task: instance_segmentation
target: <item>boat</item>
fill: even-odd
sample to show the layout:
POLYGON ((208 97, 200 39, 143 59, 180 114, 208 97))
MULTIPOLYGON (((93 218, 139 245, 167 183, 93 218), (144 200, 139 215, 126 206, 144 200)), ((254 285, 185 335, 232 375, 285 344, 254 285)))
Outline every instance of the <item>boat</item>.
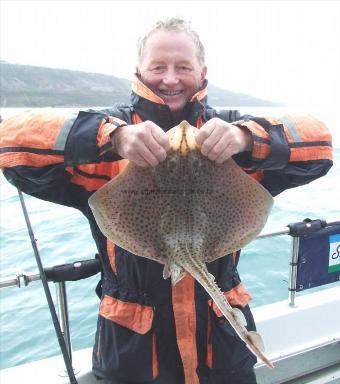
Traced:
MULTIPOLYGON (((340 220, 314 220, 306 219, 300 222, 291 224, 279 231, 259 234, 257 242, 263 238, 278 236, 292 236, 292 247, 289 280, 288 299, 252 309, 259 333, 263 336, 266 347, 266 354, 274 365, 274 369, 269 369, 262 363, 257 363, 255 368, 258 384, 340 384, 340 284, 335 283, 340 281, 340 220), (320 289, 311 293, 299 293, 313 287, 320 287, 320 289), (328 283, 333 283, 331 287, 327 287, 328 283)), ((59 322, 76 381, 80 384, 100 384, 91 371, 92 347, 72 352, 68 320, 68 312, 65 282, 60 277, 68 267, 66 275, 70 278, 78 277, 83 278, 98 273, 100 267, 97 259, 43 269, 49 281, 57 281, 59 297, 58 301, 60 317, 59 322)), ((23 381, 34 383, 64 384, 72 382, 69 378, 64 363, 65 356, 61 355, 1 370, 0 381, 5 384, 16 384, 23 381)), ((41 274, 29 275, 22 274, 14 278, 0 282, 0 287, 23 286, 40 279, 41 274)))

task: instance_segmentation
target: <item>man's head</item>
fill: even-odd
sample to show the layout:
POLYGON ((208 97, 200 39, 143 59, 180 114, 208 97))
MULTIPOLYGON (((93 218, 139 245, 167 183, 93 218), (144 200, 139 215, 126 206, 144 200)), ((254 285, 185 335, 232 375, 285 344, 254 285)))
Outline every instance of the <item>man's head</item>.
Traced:
POLYGON ((138 40, 138 57, 137 76, 157 95, 162 98, 174 114, 179 114, 188 100, 201 88, 206 75, 205 57, 204 48, 196 32, 191 29, 189 23, 181 19, 174 18, 164 21, 157 22, 155 26, 144 36, 138 40))

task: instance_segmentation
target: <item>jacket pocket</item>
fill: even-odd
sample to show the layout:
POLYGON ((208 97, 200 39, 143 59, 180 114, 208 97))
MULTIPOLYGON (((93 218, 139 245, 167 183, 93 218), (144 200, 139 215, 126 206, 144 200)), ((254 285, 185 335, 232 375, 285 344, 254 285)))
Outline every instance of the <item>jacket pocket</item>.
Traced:
POLYGON ((98 337, 98 348, 100 355, 99 360, 101 365, 101 369, 105 372, 106 378, 110 379, 114 378, 127 381, 134 381, 137 377, 139 381, 150 381, 157 377, 158 373, 158 364, 156 350, 156 340, 152 325, 153 325, 154 312, 152 307, 129 302, 125 302, 109 296, 104 296, 100 306, 99 313, 101 317, 101 322, 100 333, 98 337))
MULTIPOLYGON (((216 312, 213 305, 209 310, 210 322, 210 333, 208 341, 208 356, 210 361, 207 365, 214 369, 222 369, 231 372, 236 371, 245 366, 251 366, 256 363, 256 359, 246 346, 246 345, 240 338, 229 322, 216 307, 216 312)), ((243 312, 247 321, 247 330, 255 330, 255 325, 252 315, 248 306, 239 309, 243 312)))

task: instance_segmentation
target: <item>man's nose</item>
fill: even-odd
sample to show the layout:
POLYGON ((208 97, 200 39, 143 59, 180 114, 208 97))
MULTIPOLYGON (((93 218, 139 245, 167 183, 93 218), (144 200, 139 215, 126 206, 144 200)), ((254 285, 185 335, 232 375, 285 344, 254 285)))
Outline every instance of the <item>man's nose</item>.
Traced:
POLYGON ((168 69, 164 75, 163 80, 164 83, 168 85, 170 84, 174 84, 178 83, 179 80, 178 75, 175 69, 168 69))

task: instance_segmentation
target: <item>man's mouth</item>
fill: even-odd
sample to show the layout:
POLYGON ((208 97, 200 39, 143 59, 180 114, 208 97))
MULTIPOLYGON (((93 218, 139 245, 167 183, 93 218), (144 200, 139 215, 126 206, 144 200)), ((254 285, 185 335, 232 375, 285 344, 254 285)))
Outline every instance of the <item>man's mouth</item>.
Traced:
POLYGON ((175 96, 180 95, 183 91, 181 90, 173 91, 159 90, 160 94, 167 97, 171 96, 175 96))

